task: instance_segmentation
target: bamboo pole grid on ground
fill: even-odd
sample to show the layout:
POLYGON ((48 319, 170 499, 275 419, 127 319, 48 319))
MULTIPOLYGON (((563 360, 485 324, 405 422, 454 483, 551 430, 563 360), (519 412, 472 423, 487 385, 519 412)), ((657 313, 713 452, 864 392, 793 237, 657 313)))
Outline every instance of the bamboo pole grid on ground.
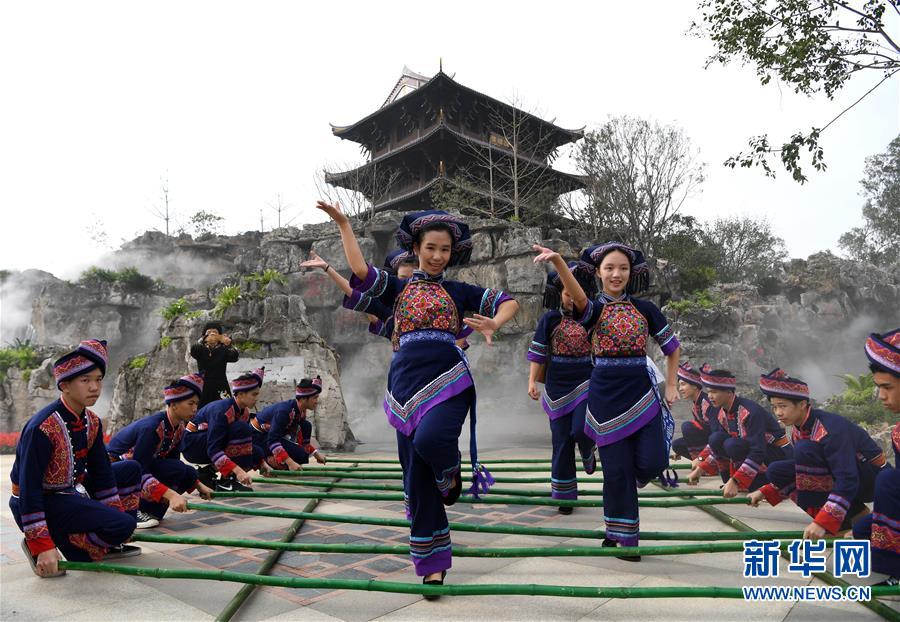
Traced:
MULTIPOLYGON (((331 459, 329 467, 308 467, 299 472, 275 471, 276 477, 257 477, 255 483, 301 486, 325 489, 313 492, 263 491, 248 493, 216 493, 215 497, 286 498, 310 499, 302 511, 270 510, 215 504, 189 503, 192 510, 294 519, 284 536, 277 542, 244 539, 195 537, 137 533, 134 541, 265 549, 272 551, 255 574, 218 571, 141 568, 94 563, 62 562, 60 566, 73 570, 85 570, 162 578, 208 579, 243 583, 243 587, 216 618, 228 622, 259 585, 298 588, 365 590, 430 595, 532 595, 595 598, 744 598, 741 588, 706 587, 624 588, 512 584, 449 585, 439 586, 372 580, 320 579, 267 576, 283 551, 400 555, 408 553, 407 545, 360 545, 293 542, 305 520, 408 527, 408 520, 325 514, 312 511, 322 499, 390 501, 403 501, 403 494, 382 494, 330 492, 335 489, 402 491, 401 485, 387 484, 339 483, 339 479, 397 480, 403 476, 395 461, 331 459), (331 477, 330 481, 308 480, 307 477, 331 477), (352 464, 337 467, 332 464, 352 464)), ((744 498, 723 499, 718 491, 670 489, 638 492, 640 507, 696 507, 737 530, 733 532, 641 532, 644 540, 704 541, 700 544, 688 544, 609 548, 592 546, 550 547, 455 547, 455 557, 550 557, 693 554, 742 551, 745 539, 801 539, 801 531, 756 531, 713 505, 747 504, 744 498)), ((602 500, 552 500, 545 491, 494 487, 482 500, 464 496, 458 502, 514 505, 602 507, 602 500)), ((452 522, 449 528, 458 531, 598 539, 605 536, 603 530, 592 530, 504 525, 478 525, 452 522)), ((548 472, 549 461, 538 459, 505 459, 484 462, 492 472, 548 472), (543 465, 523 467, 504 466, 512 464, 543 465)), ((873 588, 873 601, 861 603, 887 620, 900 620, 900 614, 883 603, 876 597, 900 594, 898 587, 873 588)), ((550 483, 547 477, 499 477, 497 483, 550 483)), ((845 590, 849 585, 827 573, 818 573, 816 578, 845 590)), ((579 490, 581 496, 597 495, 597 490, 579 490)), ((686 469, 689 465, 674 465, 676 469, 686 469)), ((603 481, 593 477, 588 483, 603 481)))

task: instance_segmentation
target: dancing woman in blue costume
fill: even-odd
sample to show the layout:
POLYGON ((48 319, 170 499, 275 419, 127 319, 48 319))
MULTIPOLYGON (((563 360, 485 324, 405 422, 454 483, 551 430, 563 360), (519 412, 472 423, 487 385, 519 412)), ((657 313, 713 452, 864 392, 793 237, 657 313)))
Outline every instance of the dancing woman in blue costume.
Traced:
MULTIPOLYGON (((558 273, 552 271, 547 278, 543 303, 548 310, 539 320, 526 357, 530 363, 528 393, 533 400, 539 400, 549 418, 552 445, 551 496, 555 499, 578 499, 578 489, 575 461, 575 447, 579 449, 585 473, 590 475, 595 471, 596 459, 593 440, 584 433, 589 382, 592 372, 590 336, 584 326, 573 317, 572 297, 563 286, 558 273), (536 382, 544 382, 544 391, 538 390, 536 382), (545 380, 538 379, 542 369, 545 380)), ((596 296, 597 291, 594 266, 578 261, 567 264, 587 296, 596 296)), ((559 507, 560 514, 572 514, 573 508, 565 505, 559 507)))
MULTIPOLYGON (((654 303, 631 296, 649 287, 649 273, 641 253, 617 241, 589 247, 582 253, 581 260, 595 266, 602 285, 600 296, 593 300, 588 299, 581 286, 559 254, 547 248, 536 246, 536 262, 552 262, 564 286, 572 294, 575 317, 591 331, 591 351, 594 366, 589 387, 585 433, 597 442, 604 478, 603 495, 606 530, 605 546, 637 546, 639 542, 639 516, 637 490, 656 477, 668 466, 668 456, 674 424, 668 408, 677 398, 676 380, 680 351, 680 345, 667 321, 654 303), (666 395, 660 397, 647 362, 646 350, 648 338, 652 336, 666 357, 666 395)), ((621 556, 628 561, 640 561, 640 556, 621 556)))
POLYGON ((452 561, 449 527, 444 506, 454 504, 462 489, 458 440, 464 420, 471 409, 470 432, 470 456, 473 472, 471 493, 486 492, 492 480, 478 462, 475 438, 475 386, 464 354, 454 343, 463 324, 483 334, 490 345, 493 334, 516 314, 519 305, 505 293, 443 278, 446 267, 467 263, 473 246, 466 223, 440 210, 405 215, 396 236, 402 248, 416 253, 419 269, 408 279, 400 279, 365 263, 348 218, 336 207, 321 201, 316 205, 338 224, 347 260, 353 272, 351 284, 362 297, 370 297, 393 309, 394 326, 392 340, 395 353, 391 361, 384 406, 389 423, 396 428, 399 458, 407 480, 411 518, 410 550, 416 573, 427 584, 441 584, 452 561), (473 317, 462 319, 465 311, 473 312, 473 317))

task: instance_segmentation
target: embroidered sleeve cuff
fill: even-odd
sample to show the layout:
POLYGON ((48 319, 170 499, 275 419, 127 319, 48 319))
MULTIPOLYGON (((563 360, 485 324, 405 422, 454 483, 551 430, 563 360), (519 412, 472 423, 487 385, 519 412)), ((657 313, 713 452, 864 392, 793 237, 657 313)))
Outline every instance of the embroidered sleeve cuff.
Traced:
POLYGON ((700 467, 703 472, 708 475, 716 475, 719 471, 717 462, 713 457, 709 457, 700 462, 700 467))
POLYGON ((783 499, 777 488, 773 484, 769 483, 760 488, 760 490, 768 503, 772 506, 778 505, 783 499))
POLYGON ((303 444, 303 448, 305 452, 309 455, 311 455, 315 454, 317 450, 311 443, 303 444))
POLYGON ((659 345, 663 354, 667 356, 680 347, 680 343, 671 327, 668 324, 661 332, 654 336, 654 338, 659 345))
POLYGON ((275 463, 279 465, 283 464, 289 456, 285 449, 284 449, 282 445, 278 444, 269 447, 272 452, 272 456, 275 463))
POLYGON ((390 338, 392 331, 392 323, 386 322, 382 322, 380 319, 375 322, 370 322, 368 328, 368 332, 376 336, 390 338))
POLYGON ((113 487, 108 489, 100 490, 93 493, 93 498, 97 501, 108 504, 111 499, 119 499, 119 494, 118 488, 113 487))
POLYGON ((369 265, 367 274, 365 279, 360 280, 355 274, 351 274, 349 282, 351 288, 358 291, 361 296, 378 297, 382 295, 387 287, 388 279, 388 274, 384 271, 369 265))
POLYGON ((160 502, 169 488, 162 483, 150 474, 145 474, 142 479, 141 494, 143 499, 154 502, 160 502))
POLYGON ((479 314, 488 317, 493 318, 497 310, 501 304, 507 301, 513 300, 513 298, 501 290, 487 288, 484 293, 479 309, 479 314))
POLYGON ((353 311, 364 312, 367 310, 372 299, 368 296, 364 295, 357 290, 353 290, 349 295, 345 295, 342 300, 342 304, 343 308, 353 311))
POLYGON ((839 531, 846 516, 849 504, 846 499, 838 495, 831 494, 823 507, 818 511, 813 520, 824 528, 833 535, 839 531))
POLYGON ((714 475, 719 472, 716 458, 714 456, 710 447, 707 445, 700 453, 698 457, 700 467, 703 472, 708 475, 714 475))
POLYGON ((56 548, 56 546, 52 539, 48 536, 35 537, 30 539, 26 538, 26 542, 30 552, 35 557, 41 553, 56 548))
POLYGON ((533 342, 526 355, 526 360, 539 364, 545 364, 547 356, 547 346, 533 342))
POLYGON ((589 321, 593 314, 593 309, 594 301, 588 299, 586 302, 585 308, 583 312, 579 318, 577 318, 578 323, 585 327, 589 321))
POLYGON ((732 474, 732 478, 738 483, 741 489, 747 489, 753 481, 758 473, 758 469, 754 468, 752 464, 748 464, 749 461, 745 460, 743 464, 732 474))
POLYGON ((220 452, 212 459, 216 469, 220 472, 222 476, 226 477, 232 473, 237 466, 232 460, 225 456, 224 452, 220 452))

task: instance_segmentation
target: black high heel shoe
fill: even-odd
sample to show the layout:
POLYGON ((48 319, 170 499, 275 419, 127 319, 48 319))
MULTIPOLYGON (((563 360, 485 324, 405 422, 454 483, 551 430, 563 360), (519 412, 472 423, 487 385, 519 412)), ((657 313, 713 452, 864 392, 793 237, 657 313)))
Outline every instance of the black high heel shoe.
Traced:
MULTIPOLYGON (((436 579, 426 580, 423 576, 423 585, 443 585, 446 574, 446 569, 441 572, 441 579, 436 579)), ((439 599, 441 595, 437 595, 425 594, 424 598, 431 601, 439 599)))
POLYGON ((442 499, 444 506, 451 506, 455 504, 460 496, 462 491, 462 481, 461 470, 456 473, 454 485, 448 492, 447 496, 442 499))
MULTIPOLYGON (((641 555, 622 555, 620 556, 615 556, 620 560, 632 562, 641 562, 641 555)), ((605 537, 601 546, 606 547, 618 548, 618 542, 605 537)))

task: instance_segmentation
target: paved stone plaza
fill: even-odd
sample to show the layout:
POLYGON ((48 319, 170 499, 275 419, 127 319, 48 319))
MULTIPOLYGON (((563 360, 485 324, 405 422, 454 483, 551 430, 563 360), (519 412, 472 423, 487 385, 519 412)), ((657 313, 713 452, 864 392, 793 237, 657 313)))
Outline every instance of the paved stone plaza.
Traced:
MULTIPOLYGON (((729 599, 589 599, 512 596, 445 597, 431 603, 420 596, 343 590, 292 589, 260 587, 233 619, 269 621, 296 620, 661 620, 714 620, 859 621, 880 619, 876 614, 855 603, 752 603, 729 599)), ((37 580, 19 549, 20 535, 7 508, 1 514, 2 535, 0 617, 4 620, 213 620, 243 586, 228 582, 160 579, 72 572, 60 579, 37 580)), ((447 583, 513 583, 598 586, 739 586, 744 584, 740 552, 650 557, 637 564, 610 558, 455 558, 447 583)), ((284 552, 272 574, 279 576, 363 579, 418 582, 405 555, 316 554, 284 552)), ((144 567, 218 569, 254 573, 270 551, 203 546, 141 543, 144 554, 119 563, 144 567)), ((474 505, 461 503, 451 508, 450 520, 476 523, 595 529, 602 526, 601 508, 577 508, 572 516, 560 516, 552 506, 474 505)), ((291 522, 285 519, 196 512, 170 516, 151 533, 278 540, 291 522)), ((400 528, 306 521, 296 541, 371 544, 407 544, 407 532, 400 528)), ((731 529, 695 507, 665 509, 641 508, 642 529, 649 531, 723 531, 731 529)), ((808 522, 796 507, 786 503, 776 508, 720 507, 758 529, 801 530, 808 522)), ((588 540, 454 532, 456 546, 581 546, 600 543, 588 540)), ((402 502, 321 501, 316 512, 394 518, 403 518, 402 502)), ((224 499, 219 502, 246 507, 301 510, 306 499, 224 499)), ((542 450, 520 448, 485 452, 484 460, 540 455, 542 450)), ((782 561, 782 577, 753 584, 801 585, 819 583, 787 572, 782 561)), ((376 451, 368 449, 345 457, 395 459, 386 446, 376 451)), ((1 492, 7 501, 12 456, 3 456, 1 492)), ((299 490, 303 488, 258 484, 256 490, 299 490)), ((889 604, 900 611, 900 600, 889 604)), ((708 478, 705 487, 715 486, 708 478)))

